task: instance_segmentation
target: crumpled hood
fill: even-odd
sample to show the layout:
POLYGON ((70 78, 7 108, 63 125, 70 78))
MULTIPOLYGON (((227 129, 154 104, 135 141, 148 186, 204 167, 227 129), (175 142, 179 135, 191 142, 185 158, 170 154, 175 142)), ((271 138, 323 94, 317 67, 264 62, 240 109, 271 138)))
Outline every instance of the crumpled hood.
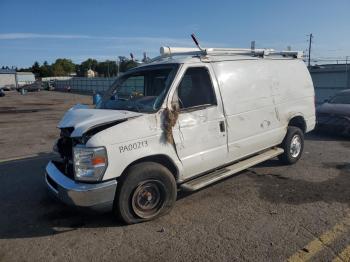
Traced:
POLYGON ((328 114, 333 115, 350 117, 350 105, 348 104, 337 104, 325 103, 323 104, 317 108, 317 113, 328 114))
POLYGON ((115 121, 126 119, 142 115, 142 113, 133 112, 129 111, 118 110, 96 109, 90 109, 86 106, 77 105, 73 107, 67 111, 58 125, 58 128, 74 127, 74 131, 72 132, 71 137, 78 137, 82 136, 85 132, 91 128, 105 123, 109 123, 115 121))

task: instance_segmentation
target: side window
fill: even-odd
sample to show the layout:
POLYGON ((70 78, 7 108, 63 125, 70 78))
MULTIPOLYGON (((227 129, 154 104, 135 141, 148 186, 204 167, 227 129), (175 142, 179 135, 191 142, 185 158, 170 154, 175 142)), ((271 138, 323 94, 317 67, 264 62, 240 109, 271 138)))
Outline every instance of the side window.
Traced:
POLYGON ((196 68, 194 67, 188 69, 185 73, 179 86, 178 87, 178 96, 180 108, 183 109, 190 108, 203 105, 216 105, 216 99, 208 70, 204 67, 200 67, 196 68))

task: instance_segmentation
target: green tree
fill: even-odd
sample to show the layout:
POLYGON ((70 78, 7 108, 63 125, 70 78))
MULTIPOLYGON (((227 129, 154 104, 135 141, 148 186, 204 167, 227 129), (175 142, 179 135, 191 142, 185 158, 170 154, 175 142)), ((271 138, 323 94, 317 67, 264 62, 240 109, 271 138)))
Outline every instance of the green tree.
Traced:
POLYGON ((96 72, 101 76, 109 77, 116 76, 118 71, 118 67, 115 61, 114 61, 107 60, 103 62, 99 62, 96 68, 96 72))
POLYGON ((37 76, 40 76, 40 64, 36 61, 35 60, 34 64, 33 64, 31 69, 32 73, 33 73, 37 76))
POLYGON ((69 59, 58 59, 55 61, 56 62, 52 64, 51 69, 53 76, 67 76, 74 72, 75 72, 75 64, 69 59))
POLYGON ((82 74, 80 70, 80 66, 81 65, 77 64, 75 66, 75 71, 78 77, 79 76, 83 76, 83 72, 82 74))
POLYGON ((98 61, 90 58, 82 62, 79 68, 79 72, 76 73, 80 76, 84 76, 89 69, 96 71, 96 67, 98 66, 98 61))
POLYGON ((138 63, 137 62, 133 60, 129 60, 125 59, 120 62, 120 72, 124 72, 134 67, 138 66, 138 63))
POLYGON ((40 68, 40 77, 48 77, 52 75, 51 70, 51 68, 47 61, 46 60, 40 68))
POLYGON ((32 72, 32 67, 28 67, 30 68, 21 68, 16 71, 20 72, 32 72))

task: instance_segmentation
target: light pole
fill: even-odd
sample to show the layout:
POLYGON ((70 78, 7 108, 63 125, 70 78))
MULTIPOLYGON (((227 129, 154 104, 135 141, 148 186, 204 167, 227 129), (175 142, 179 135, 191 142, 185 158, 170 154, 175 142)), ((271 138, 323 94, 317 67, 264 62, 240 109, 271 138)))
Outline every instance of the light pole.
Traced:
POLYGON ((120 58, 118 58, 117 63, 117 78, 119 76, 120 64, 120 58))
POLYGON ((349 80, 348 65, 348 56, 346 56, 346 65, 345 69, 346 75, 346 89, 350 88, 349 87, 349 80))
POLYGON ((311 63, 311 54, 312 40, 313 36, 312 32, 309 36, 309 43, 308 58, 308 66, 310 69, 311 63))

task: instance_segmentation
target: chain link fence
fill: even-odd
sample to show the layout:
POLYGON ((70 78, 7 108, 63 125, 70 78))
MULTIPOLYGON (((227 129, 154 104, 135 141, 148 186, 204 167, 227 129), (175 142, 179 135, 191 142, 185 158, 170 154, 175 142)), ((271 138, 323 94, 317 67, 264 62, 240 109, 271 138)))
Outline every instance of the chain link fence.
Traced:
POLYGON ((103 93, 114 83, 117 77, 104 78, 100 77, 89 78, 85 77, 49 77, 45 78, 42 78, 42 82, 48 82, 53 81, 55 89, 60 90, 69 90, 77 92, 82 93, 87 93, 91 94, 95 92, 99 92, 103 93))

